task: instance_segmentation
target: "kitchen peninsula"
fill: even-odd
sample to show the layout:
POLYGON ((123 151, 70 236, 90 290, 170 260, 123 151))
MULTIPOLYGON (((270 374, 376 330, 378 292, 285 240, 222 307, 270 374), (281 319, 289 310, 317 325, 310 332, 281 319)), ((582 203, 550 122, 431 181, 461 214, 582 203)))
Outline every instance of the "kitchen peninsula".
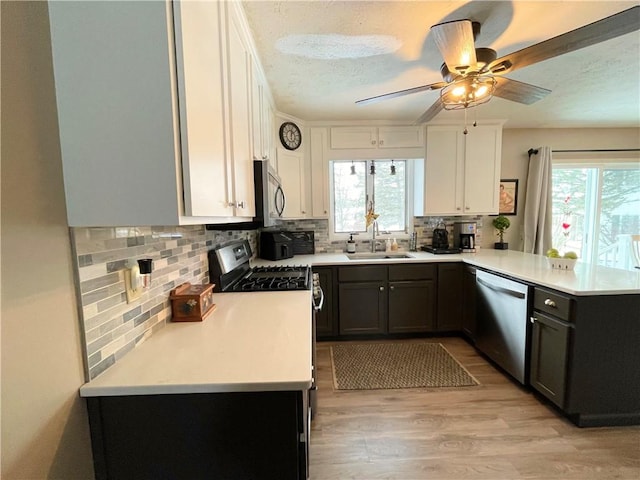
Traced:
MULTIPOLYGON (((217 309, 201 323, 171 323, 80 390, 88 402, 97 478, 131 478, 179 472, 197 477, 221 472, 225 478, 249 478, 256 472, 274 472, 272 478, 306 478, 309 425, 306 393, 312 382, 311 355, 311 291, 213 294, 217 309)), ((640 362, 640 351, 635 347, 640 336, 640 274, 578 263, 574 271, 550 270, 544 257, 511 251, 480 250, 477 254, 437 255, 421 252, 407 252, 410 258, 350 260, 345 254, 300 255, 277 264, 303 264, 337 273, 337 269, 375 266, 411 268, 415 271, 443 266, 481 269, 526 283, 542 299, 553 298, 565 311, 563 344, 558 346, 552 331, 543 330, 536 358, 531 357, 531 363, 539 362, 543 369, 530 383, 532 388, 557 405, 559 411, 580 426, 640 424, 640 374, 636 367, 640 362), (561 378, 561 396, 551 389, 545 392, 547 378, 561 378), (548 353, 563 360, 559 365, 544 359, 548 353)), ((326 293, 330 312, 340 300, 335 282, 326 293)), ((275 263, 256 259, 254 265, 275 263)), ((446 297, 433 296, 435 303, 446 297)))

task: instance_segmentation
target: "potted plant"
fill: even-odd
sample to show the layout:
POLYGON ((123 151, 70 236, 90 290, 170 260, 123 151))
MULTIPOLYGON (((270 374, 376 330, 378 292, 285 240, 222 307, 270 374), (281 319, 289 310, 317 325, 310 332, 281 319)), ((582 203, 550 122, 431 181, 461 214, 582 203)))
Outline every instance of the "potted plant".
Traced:
POLYGON ((503 237, 505 230, 510 227, 510 223, 509 219, 504 216, 500 215, 493 220, 492 225, 498 230, 497 234, 501 240, 493 245, 495 249, 504 250, 508 249, 508 243, 503 242, 503 237))

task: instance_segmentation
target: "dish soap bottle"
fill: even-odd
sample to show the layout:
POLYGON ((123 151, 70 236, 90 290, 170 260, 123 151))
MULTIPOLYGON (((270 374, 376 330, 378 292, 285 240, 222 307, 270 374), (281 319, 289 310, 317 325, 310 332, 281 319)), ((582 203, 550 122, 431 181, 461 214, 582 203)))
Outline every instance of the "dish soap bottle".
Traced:
POLYGON ((398 249, 398 244, 395 238, 394 238, 391 245, 391 250, 393 251, 397 251, 398 249))
POLYGON ((349 239, 347 242, 347 253, 355 253, 356 251, 356 245, 354 239, 353 241, 353 236, 351 233, 349 239))

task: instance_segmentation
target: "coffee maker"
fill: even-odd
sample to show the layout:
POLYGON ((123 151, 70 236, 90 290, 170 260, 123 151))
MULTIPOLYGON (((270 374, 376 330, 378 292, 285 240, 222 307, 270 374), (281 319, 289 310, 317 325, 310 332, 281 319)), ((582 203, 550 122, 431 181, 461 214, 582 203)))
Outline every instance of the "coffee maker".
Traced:
POLYGON ((464 252, 476 252, 476 238, 477 224, 474 222, 459 222, 454 224, 453 235, 454 247, 460 248, 464 254, 464 252))

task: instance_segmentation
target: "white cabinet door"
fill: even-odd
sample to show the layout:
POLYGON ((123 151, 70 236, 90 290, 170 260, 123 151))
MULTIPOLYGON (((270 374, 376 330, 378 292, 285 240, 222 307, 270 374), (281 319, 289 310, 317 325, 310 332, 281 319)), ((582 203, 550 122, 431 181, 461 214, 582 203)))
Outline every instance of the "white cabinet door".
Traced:
POLYGON ((286 197, 285 207, 281 218, 286 219, 306 218, 307 214, 307 204, 306 171, 304 161, 304 155, 299 152, 293 152, 282 148, 278 148, 277 153, 279 172, 278 172, 282 182, 282 187, 286 197))
POLYGON ((331 139, 331 149, 337 149, 373 148, 377 148, 377 127, 353 126, 355 127, 335 127, 330 129, 331 139))
POLYGON ((501 158, 501 128, 493 126, 478 126, 471 129, 466 136, 464 182, 464 214, 497 214, 499 209, 499 189, 501 158))
POLYGON ((230 204, 230 185, 227 179, 233 174, 225 154, 224 110, 224 87, 221 74, 222 62, 221 15, 219 2, 175 2, 174 7, 176 54, 180 108, 180 121, 185 215, 194 216, 232 216, 234 211, 230 204), (202 48, 203 42, 208 48, 202 48))
POLYGON ((387 126, 387 127, 378 127, 378 148, 399 148, 424 147, 424 126, 387 126))
POLYGON ((312 127, 310 130, 310 159, 311 177, 312 211, 311 213, 314 218, 327 218, 329 213, 329 164, 327 156, 328 141, 327 143, 328 132, 326 128, 312 127))
POLYGON ((461 126, 435 126, 427 128, 427 143, 425 165, 424 215, 463 215, 494 214, 498 213, 498 194, 501 160, 501 125, 485 125, 470 129, 468 134, 464 135, 461 126))
POLYGON ((233 164, 233 200, 236 216, 249 217, 255 216, 255 200, 253 174, 253 159, 250 134, 251 123, 250 94, 250 73, 251 57, 247 48, 237 16, 230 7, 227 25, 228 69, 228 82, 230 109, 231 139, 231 156, 233 164))
POLYGON ((262 130, 263 126, 262 85, 259 77, 258 68, 254 60, 251 64, 251 120, 252 118, 251 126, 252 150, 254 159, 259 160, 263 159, 263 134, 262 130))
POLYGON ((420 126, 392 126, 380 127, 358 126, 351 126, 347 127, 334 127, 330 129, 331 139, 331 149, 360 149, 383 148, 415 148, 424 146, 424 127, 420 126))
POLYGON ((425 214, 436 215, 462 214, 462 185, 464 162, 464 140, 462 132, 458 127, 437 126, 428 128, 425 164, 425 214))

